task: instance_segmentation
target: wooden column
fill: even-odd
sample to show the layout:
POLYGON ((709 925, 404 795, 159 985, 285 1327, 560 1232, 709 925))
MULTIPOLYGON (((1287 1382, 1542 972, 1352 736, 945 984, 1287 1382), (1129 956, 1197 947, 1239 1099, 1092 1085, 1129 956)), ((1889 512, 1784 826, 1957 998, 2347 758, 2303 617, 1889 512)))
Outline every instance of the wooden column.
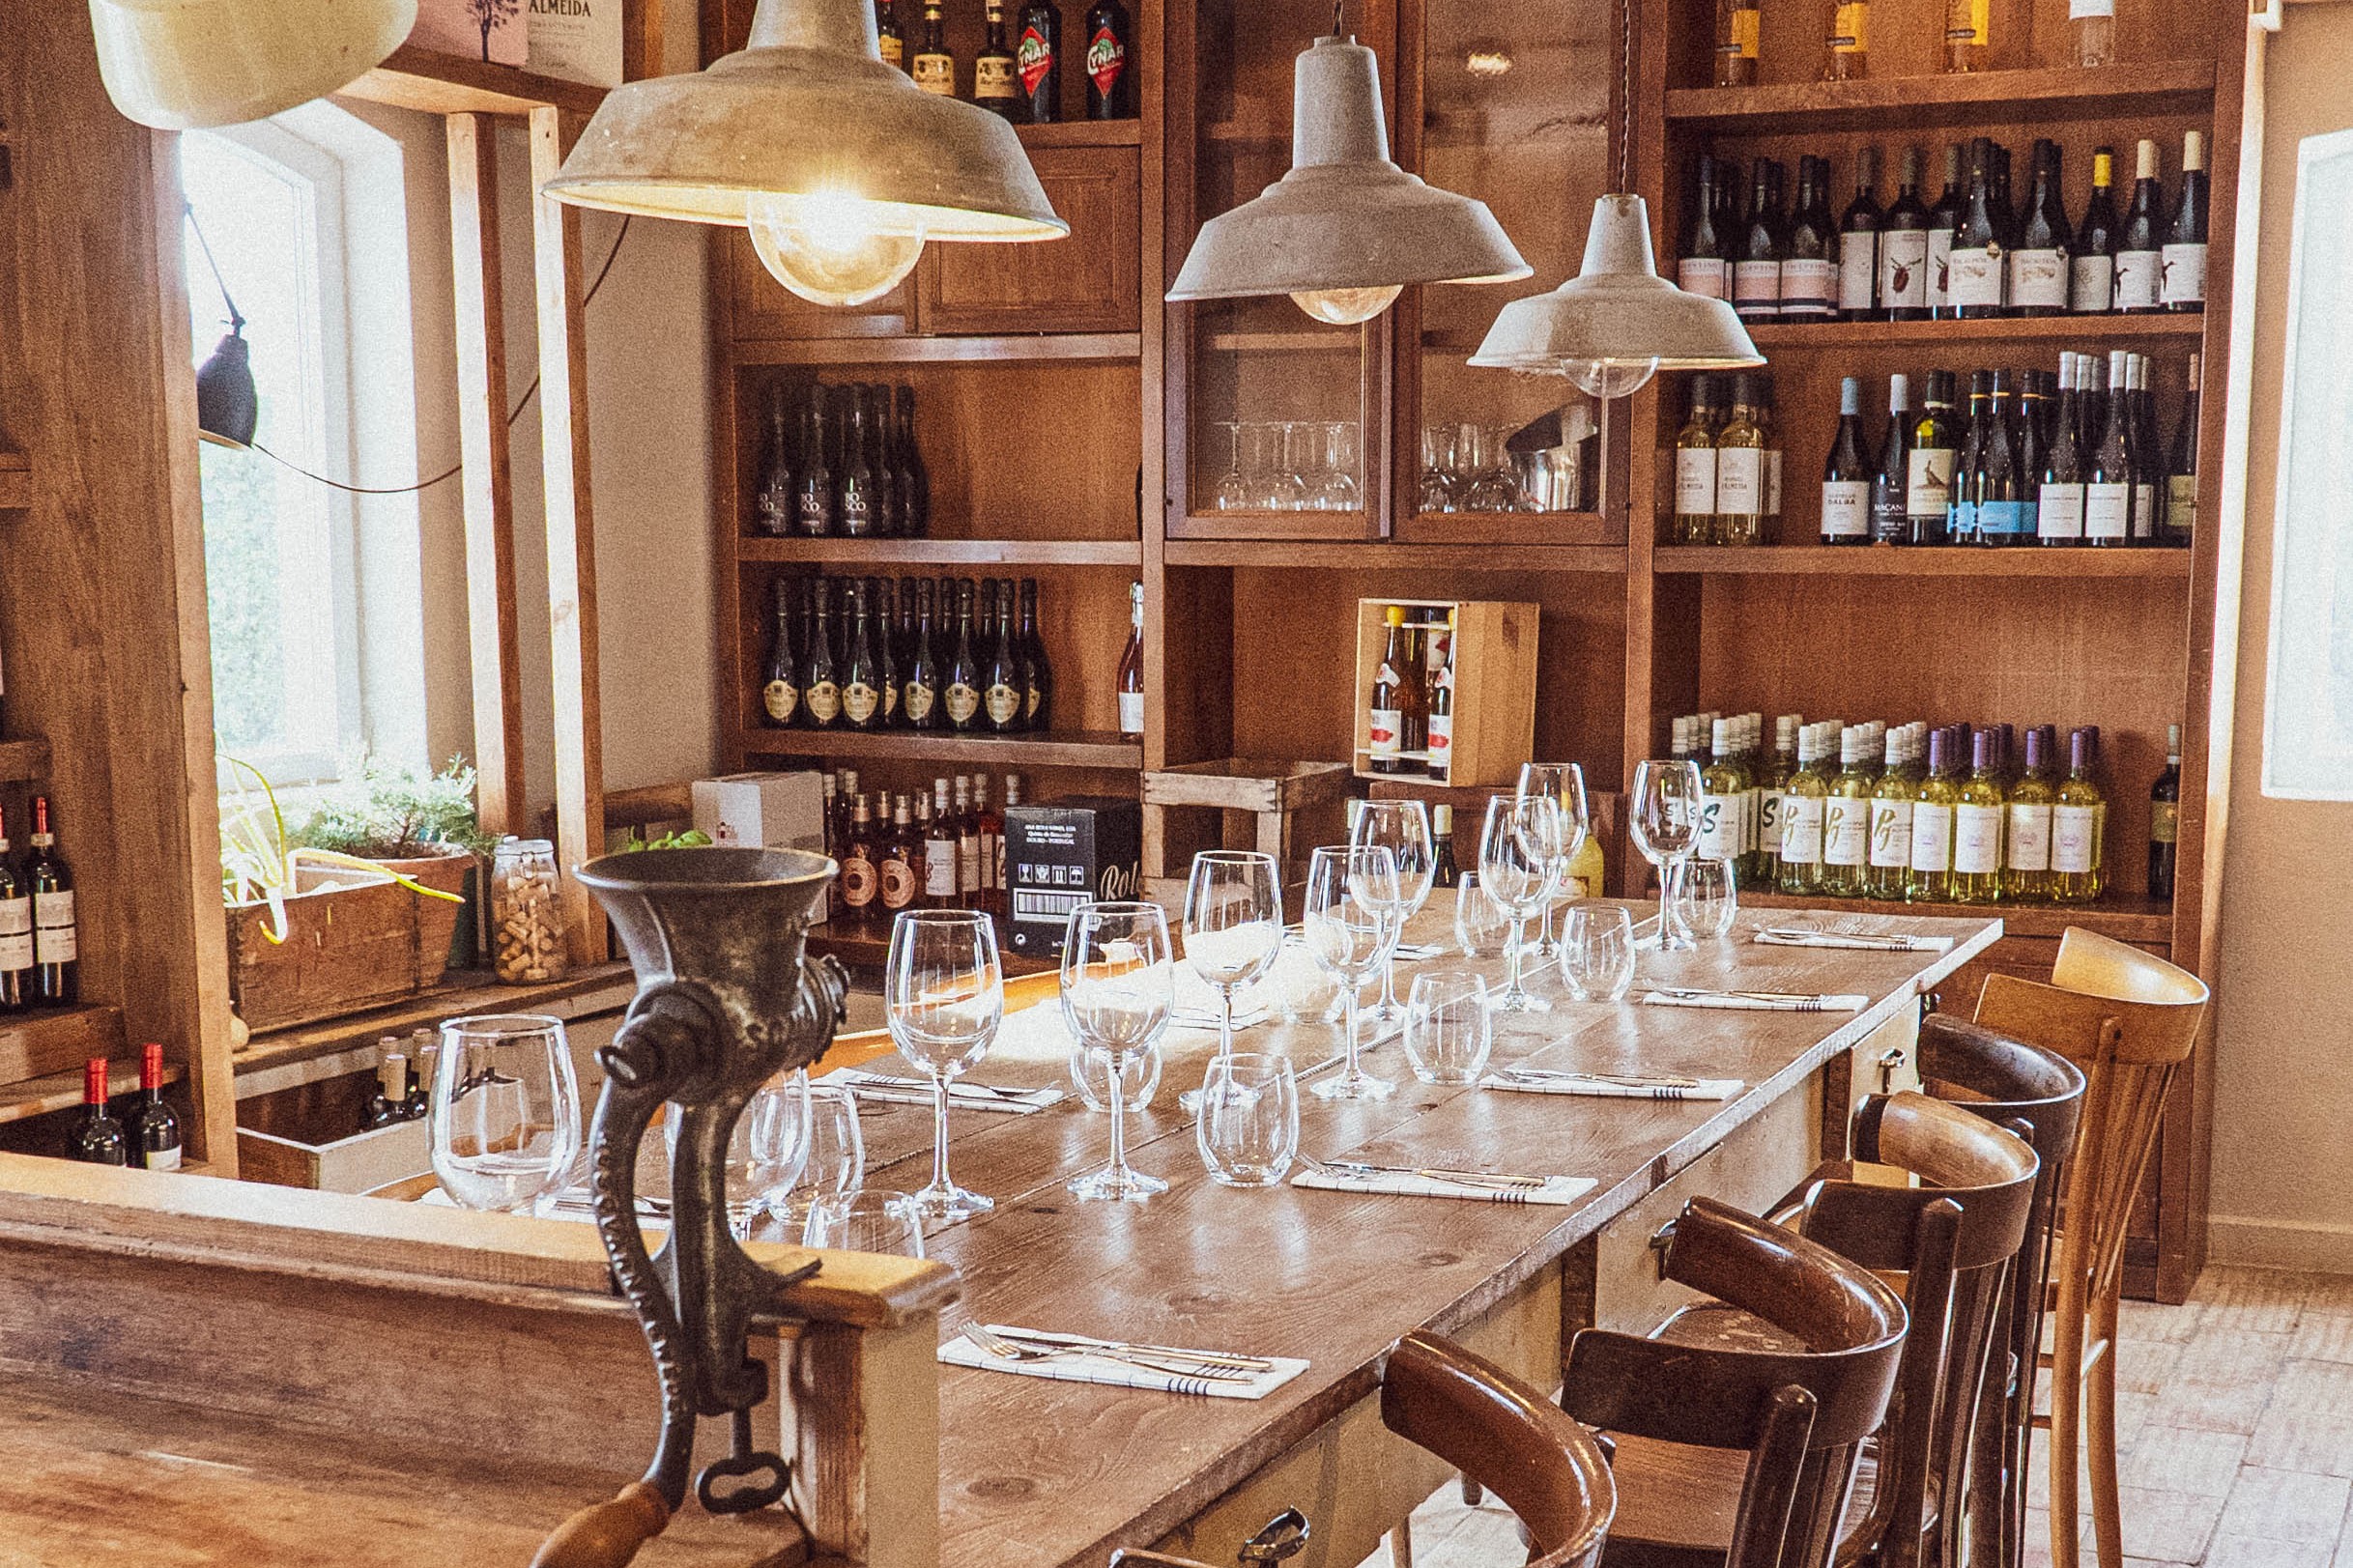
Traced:
POLYGON ((502 266, 499 225, 496 120, 476 113, 446 117, 451 204, 451 229, 475 764, 478 776, 478 810, 483 828, 493 836, 519 831, 527 809, 502 266))
MULTIPOLYGON (((534 196, 534 248, 541 384, 542 433, 551 629, 559 860, 567 872, 564 883, 574 962, 592 963, 606 957, 605 920, 590 895, 567 871, 602 851, 603 813, 594 548, 586 386, 587 364, 580 210, 542 195, 534 196)), ((530 117, 533 191, 556 175, 583 122, 556 107, 539 107, 530 117)))

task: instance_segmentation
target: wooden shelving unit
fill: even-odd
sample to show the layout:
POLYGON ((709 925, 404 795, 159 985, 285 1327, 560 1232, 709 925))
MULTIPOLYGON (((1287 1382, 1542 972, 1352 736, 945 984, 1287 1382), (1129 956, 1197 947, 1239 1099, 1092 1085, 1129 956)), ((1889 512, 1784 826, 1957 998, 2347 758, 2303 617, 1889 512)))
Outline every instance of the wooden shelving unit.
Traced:
POLYGON ((1744 907, 1800 910, 1821 914, 1912 915, 1997 918, 2003 922, 2006 936, 2055 940, 2068 927, 2078 927, 2132 944, 2163 947, 2170 941, 2172 914, 2169 904, 2145 898, 2107 899, 2080 906, 2008 902, 1967 905, 1893 902, 1883 900, 1810 898, 1744 890, 1738 895, 1744 907))
POLYGON ((902 565, 989 566, 997 565, 1141 567, 1144 550, 1138 541, 1031 539, 864 539, 751 537, 738 541, 738 556, 744 561, 837 565, 887 570, 902 565))
POLYGON ((1967 74, 1909 74, 1846 82, 1799 81, 1745 88, 1676 88, 1665 95, 1665 119, 1679 128, 1787 132, 1866 129, 1912 130, 2048 113, 2074 116, 2113 113, 2160 115, 2207 107, 2217 87, 2217 62, 2208 59, 2141 61, 2090 71, 2076 68, 1997 70, 1967 74))
POLYGON ((1526 572, 1624 574, 1629 555, 1623 546, 1447 544, 1384 541, 1343 542, 1203 539, 1170 539, 1163 556, 1170 566, 1285 568, 1391 571, 1522 573, 1526 572))
POLYGON ((1902 322, 1757 323, 1749 328, 1751 338, 1769 358, 1794 351, 1905 348, 1937 349, 1976 345, 2011 347, 2030 345, 2102 350, 2113 347, 2140 348, 2155 340, 2198 340, 2205 332, 2202 313, 2153 313, 1902 322))
MULTIPOLYGON (((1929 578, 2074 578, 2188 580, 2195 565, 2190 552, 2172 549, 2075 549, 1782 545, 1750 547, 1679 546, 1657 548, 1653 556, 1654 571, 1662 575, 1778 575, 1929 578)), ((1792 531, 1806 532, 1801 518, 1792 531)))
MULTIPOLYGON (((12 1085, 0 1091, 0 1126, 53 1112, 71 1110, 83 1102, 84 1077, 82 1069, 76 1069, 12 1085)), ((125 1086, 137 1088, 141 1066, 137 1059, 109 1059, 109 1086, 119 1095, 125 1086)), ((166 1086, 179 1084, 186 1074, 178 1063, 166 1062, 162 1078, 166 1086)))
POLYGON ((874 335, 810 339, 742 341, 730 346, 730 360, 738 366, 847 366, 936 363, 951 364, 990 364, 1028 361, 1116 361, 1136 359, 1141 339, 1137 333, 1037 333, 991 335, 892 336, 874 335))
POLYGON ((894 759, 938 763, 969 763, 1009 770, 1043 767, 1133 770, 1142 767, 1141 743, 1107 732, 1084 731, 999 736, 958 734, 950 732, 833 730, 761 730, 742 732, 734 744, 747 756, 858 759, 894 759))

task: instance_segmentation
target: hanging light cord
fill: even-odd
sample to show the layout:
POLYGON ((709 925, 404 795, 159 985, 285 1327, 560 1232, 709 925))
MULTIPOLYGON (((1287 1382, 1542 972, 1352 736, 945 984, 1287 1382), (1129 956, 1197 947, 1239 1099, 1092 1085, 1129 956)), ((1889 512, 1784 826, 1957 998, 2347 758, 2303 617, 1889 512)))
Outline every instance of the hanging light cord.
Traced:
POLYGON ((1621 72, 1621 130, 1619 152, 1619 193, 1631 192, 1630 170, 1630 149, 1632 130, 1631 59, 1633 36, 1632 0, 1621 0, 1621 29, 1619 43, 1621 72))
MULTIPOLYGON (((296 473, 335 490, 353 495, 381 496, 411 494, 423 491, 458 475, 463 470, 463 461, 427 479, 413 484, 390 487, 369 487, 348 484, 309 470, 256 442, 250 448, 296 473)), ((184 211, 205 255, 229 312, 233 330, 241 329, 244 320, 239 314, 190 204, 184 203, 184 211)), ((613 268, 633 219, 626 214, 593 280, 582 298, 583 310, 594 299, 613 268)), ((518 422, 540 387, 540 377, 534 376, 505 422, 510 429, 518 422)))

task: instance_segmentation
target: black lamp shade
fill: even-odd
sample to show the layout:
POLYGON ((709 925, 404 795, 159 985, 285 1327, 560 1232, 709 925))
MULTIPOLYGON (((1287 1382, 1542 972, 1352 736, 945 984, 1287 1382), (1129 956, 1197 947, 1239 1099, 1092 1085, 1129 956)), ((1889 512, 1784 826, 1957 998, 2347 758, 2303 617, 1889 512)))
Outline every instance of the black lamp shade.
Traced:
POLYGON ((249 345, 234 328, 219 343, 196 375, 199 435, 222 444, 240 447, 250 446, 256 431, 258 413, 257 392, 249 362, 249 345))

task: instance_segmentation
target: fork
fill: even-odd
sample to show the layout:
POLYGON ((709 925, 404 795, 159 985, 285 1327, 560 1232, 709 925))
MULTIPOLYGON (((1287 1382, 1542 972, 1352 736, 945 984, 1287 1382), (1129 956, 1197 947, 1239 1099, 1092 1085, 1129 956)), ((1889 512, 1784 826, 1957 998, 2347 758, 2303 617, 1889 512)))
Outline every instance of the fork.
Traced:
POLYGON ((1546 1178, 1497 1174, 1443 1168, 1420 1168, 1383 1166, 1358 1161, 1327 1161, 1303 1154, 1299 1157, 1312 1169, 1327 1176, 1359 1177, 1385 1175, 1408 1175, 1452 1184, 1496 1190, 1524 1192, 1540 1190, 1546 1183, 1546 1178))
POLYGON ((1223 1383, 1248 1383, 1253 1375, 1247 1370, 1201 1364, 1180 1364, 1117 1346, 1053 1347, 1018 1344, 975 1322, 962 1328, 962 1337, 989 1355, 1018 1363, 1094 1356, 1173 1376, 1223 1383))

